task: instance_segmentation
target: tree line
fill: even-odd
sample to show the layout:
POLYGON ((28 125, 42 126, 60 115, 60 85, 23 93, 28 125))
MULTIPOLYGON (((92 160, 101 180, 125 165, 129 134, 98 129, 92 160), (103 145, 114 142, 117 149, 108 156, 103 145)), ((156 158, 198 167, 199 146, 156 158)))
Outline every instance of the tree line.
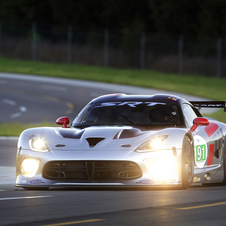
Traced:
POLYGON ((195 37, 226 38, 226 0, 220 0, 141 0, 62 0, 0 0, 0 19, 2 22, 21 23, 30 23, 35 22, 43 25, 72 25, 79 29, 86 29, 90 31, 97 30, 109 29, 110 31, 128 33, 135 32, 143 32, 155 34, 172 35, 181 35, 189 37, 195 37))

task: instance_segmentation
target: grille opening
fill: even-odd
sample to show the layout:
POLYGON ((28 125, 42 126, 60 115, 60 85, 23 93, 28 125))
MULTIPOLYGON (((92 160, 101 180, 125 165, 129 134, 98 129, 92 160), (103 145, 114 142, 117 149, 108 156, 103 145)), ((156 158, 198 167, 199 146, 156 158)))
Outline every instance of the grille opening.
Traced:
POLYGON ((142 172, 139 166, 135 163, 128 161, 52 161, 45 164, 43 171, 43 177, 51 180, 62 179, 78 181, 88 181, 86 182, 95 181, 118 180, 130 180, 142 177, 142 172))

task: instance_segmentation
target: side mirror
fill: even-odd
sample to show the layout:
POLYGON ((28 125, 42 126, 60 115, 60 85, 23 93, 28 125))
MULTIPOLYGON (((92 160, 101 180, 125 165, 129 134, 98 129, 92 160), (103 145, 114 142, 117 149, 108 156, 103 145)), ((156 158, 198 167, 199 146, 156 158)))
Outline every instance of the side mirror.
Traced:
POLYGON ((61 125, 63 125, 63 128, 69 128, 67 126, 69 123, 69 118, 67 117, 61 117, 56 120, 56 124, 61 125))
POLYGON ((193 120, 193 125, 190 130, 190 132, 191 132, 195 131, 198 126, 208 126, 209 124, 209 120, 205 118, 201 117, 198 117, 193 120))

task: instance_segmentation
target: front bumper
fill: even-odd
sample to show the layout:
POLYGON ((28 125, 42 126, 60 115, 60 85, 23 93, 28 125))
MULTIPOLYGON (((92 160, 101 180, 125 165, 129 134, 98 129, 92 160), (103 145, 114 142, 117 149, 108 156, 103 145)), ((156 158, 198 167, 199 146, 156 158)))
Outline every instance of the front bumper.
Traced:
MULTIPOLYGON (((131 150, 125 151, 94 151, 96 152, 88 151, 51 151, 47 153, 40 153, 27 150, 21 150, 17 159, 17 164, 16 187, 69 187, 88 186, 86 187, 95 186, 137 186, 165 186, 176 187, 181 186, 181 150, 177 150, 177 156, 173 155, 172 150, 163 150, 154 152, 142 153, 137 153, 131 150), (91 175, 87 178, 59 177, 55 178, 46 177, 46 175, 43 171, 47 163, 52 162, 75 162, 73 161, 82 162, 91 162, 91 167, 93 162, 125 162, 135 164, 138 166, 141 172, 131 176, 127 177, 128 169, 122 167, 113 175, 117 176, 110 176, 110 179, 103 176, 94 176, 95 172, 92 172, 92 169, 88 169, 88 174, 91 175), (21 174, 21 165, 25 159, 35 159, 39 161, 39 166, 37 171, 33 177, 27 177, 21 174)), ((61 167, 58 174, 63 175, 61 167)), ((115 171, 112 168, 111 171, 115 171)))

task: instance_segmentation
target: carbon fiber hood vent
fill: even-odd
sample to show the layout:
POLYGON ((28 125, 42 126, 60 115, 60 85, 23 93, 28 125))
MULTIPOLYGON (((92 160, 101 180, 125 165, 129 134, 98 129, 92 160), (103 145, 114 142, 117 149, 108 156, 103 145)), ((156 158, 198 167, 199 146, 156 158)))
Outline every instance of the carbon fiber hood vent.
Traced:
POLYGON ((147 131, 143 131, 137 128, 129 127, 113 127, 102 126, 98 127, 89 127, 82 129, 73 128, 69 129, 60 129, 55 132, 65 138, 76 139, 85 139, 88 143, 90 147, 94 147, 95 146, 100 142, 104 140, 104 139, 111 138, 114 140, 122 139, 133 138, 140 136, 146 133, 147 133, 147 131))
POLYGON ((90 148, 94 147, 95 146, 100 142, 106 138, 104 138, 98 137, 100 138, 94 137, 96 138, 86 138, 86 139, 89 144, 90 148))
POLYGON ((115 135, 113 139, 120 139, 131 138, 139 136, 143 134, 139 129, 132 128, 134 129, 124 129, 120 131, 115 135))
POLYGON ((60 130, 60 134, 65 138, 78 139, 80 139, 85 130, 81 130, 73 129, 75 130, 67 129, 69 130, 65 129, 61 129, 63 130, 60 130))

